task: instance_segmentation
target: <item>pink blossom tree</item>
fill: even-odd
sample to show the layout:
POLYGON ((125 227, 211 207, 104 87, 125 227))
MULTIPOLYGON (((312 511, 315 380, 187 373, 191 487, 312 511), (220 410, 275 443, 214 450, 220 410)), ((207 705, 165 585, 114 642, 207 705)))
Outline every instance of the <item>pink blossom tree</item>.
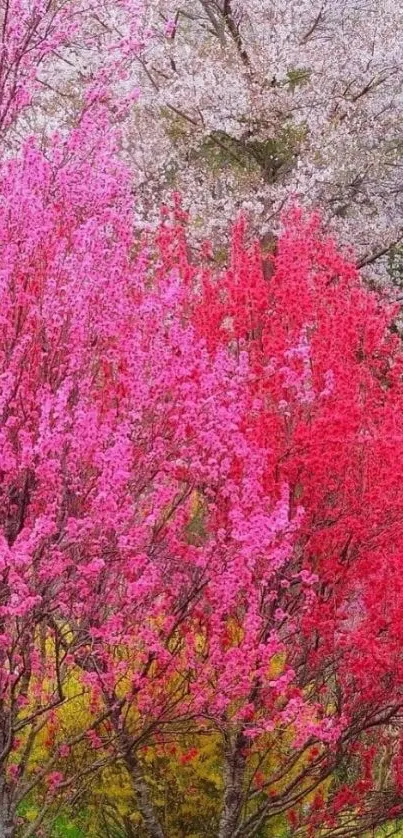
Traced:
POLYGON ((183 241, 164 224, 152 249, 133 239, 130 177, 117 159, 105 112, 99 106, 65 139, 57 138, 47 158, 30 140, 19 157, 3 164, 0 172, 1 282, 1 658, 1 828, 6 836, 14 836, 20 801, 39 788, 44 800, 36 820, 20 832, 26 838, 55 813, 61 796, 75 793, 80 779, 116 758, 125 760, 150 836, 163 834, 144 780, 137 750, 152 736, 181 721, 225 713, 236 697, 239 704, 250 691, 250 679, 265 671, 279 644, 275 634, 260 638, 259 590, 251 597, 252 578, 265 580, 269 566, 260 559, 263 548, 279 570, 289 555, 296 523, 290 523, 287 487, 270 500, 263 487, 264 453, 248 430, 250 372, 247 355, 237 359, 228 346, 211 353, 193 325, 194 270, 187 261, 183 241), (66 738, 57 712, 85 692, 93 711, 88 728, 66 738), (84 744, 103 746, 102 758, 95 755, 89 767, 65 774, 58 769, 60 759, 84 744), (46 725, 51 727, 53 752, 41 766, 33 758, 35 743, 46 725), (223 654, 231 613, 241 608, 242 642, 223 654), (200 505, 201 533, 190 535, 195 505, 200 505))
POLYGON ((106 102, 111 95, 109 84, 114 86, 113 106, 116 119, 121 117, 121 100, 138 94, 131 84, 125 84, 125 60, 140 50, 147 33, 142 24, 143 5, 141 0, 75 0, 69 3, 53 0, 0 0, 0 138, 2 149, 17 148, 30 133, 35 132, 45 142, 55 128, 78 123, 83 107, 87 109, 96 98, 106 102))

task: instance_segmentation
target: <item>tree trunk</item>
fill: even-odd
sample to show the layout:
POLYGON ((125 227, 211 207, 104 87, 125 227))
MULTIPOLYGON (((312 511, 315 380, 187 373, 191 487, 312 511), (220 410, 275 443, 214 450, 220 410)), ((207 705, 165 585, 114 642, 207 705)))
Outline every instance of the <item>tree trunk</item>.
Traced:
POLYGON ((7 788, 4 779, 0 779, 0 838, 15 838, 16 830, 15 820, 12 811, 11 811, 7 788))
POLYGON ((143 819, 149 838, 166 838, 163 828, 159 820, 146 780, 145 780, 142 767, 135 754, 132 747, 132 739, 126 730, 121 728, 121 710, 116 708, 112 710, 111 718, 117 737, 120 753, 130 777, 132 785, 136 798, 139 811, 143 819))
POLYGON ((3 818, 1 811, 0 814, 0 838, 15 838, 16 833, 15 830, 15 826, 7 817, 3 818))
POLYGON ((233 838, 240 819, 243 802, 243 791, 245 775, 246 759, 244 753, 247 741, 242 732, 238 732, 232 741, 229 742, 224 755, 224 796, 223 807, 220 819, 218 838, 233 838))
POLYGON ((124 757, 126 766, 131 778, 132 784, 136 794, 137 804, 150 838, 165 838, 165 834, 156 813, 154 805, 151 799, 148 787, 143 775, 142 768, 134 755, 127 751, 124 757))

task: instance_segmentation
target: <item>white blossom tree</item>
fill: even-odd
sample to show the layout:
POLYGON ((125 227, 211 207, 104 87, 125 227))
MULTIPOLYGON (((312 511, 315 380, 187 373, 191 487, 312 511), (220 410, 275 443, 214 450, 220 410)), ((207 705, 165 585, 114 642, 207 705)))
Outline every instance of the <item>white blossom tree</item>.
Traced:
POLYGON ((262 233, 275 228, 281 208, 292 195, 304 204, 319 206, 344 245, 353 245, 359 262, 383 276, 388 252, 403 237, 403 132, 403 24, 399 3, 370 0, 146 0, 146 27, 154 34, 141 54, 133 54, 130 64, 130 78, 141 86, 141 97, 132 114, 124 145, 136 172, 140 211, 149 220, 160 199, 177 188, 184 196, 195 231, 220 239, 229 222, 241 207, 248 212, 262 233))

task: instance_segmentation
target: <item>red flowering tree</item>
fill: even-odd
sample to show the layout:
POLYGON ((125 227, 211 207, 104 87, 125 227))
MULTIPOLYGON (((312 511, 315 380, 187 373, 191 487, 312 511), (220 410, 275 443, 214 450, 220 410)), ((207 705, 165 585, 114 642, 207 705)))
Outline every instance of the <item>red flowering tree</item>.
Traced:
POLYGON ((200 330, 215 353, 218 346, 231 346, 236 357, 247 351, 253 378, 249 431, 267 453, 263 479, 267 497, 279 497, 284 485, 288 485, 291 521, 304 509, 291 555, 279 570, 272 567, 267 585, 260 593, 259 617, 262 637, 273 631, 281 639, 285 664, 278 678, 252 680, 249 709, 253 731, 247 725, 232 724, 226 758, 228 782, 219 836, 257 836, 262 825, 288 810, 293 835, 318 834, 354 837, 402 813, 402 749, 400 727, 403 703, 402 678, 402 621, 403 490, 399 465, 403 456, 402 347, 391 326, 394 311, 363 287, 354 267, 342 259, 332 242, 321 235, 317 217, 305 222, 297 210, 289 217, 275 256, 263 257, 258 244, 246 245, 242 223, 235 229, 230 267, 218 280, 203 274, 203 300, 196 314, 200 330), (256 718, 275 723, 276 737, 268 741, 268 750, 277 754, 275 766, 259 772, 257 787, 245 791, 247 771, 245 736, 252 736, 251 750, 262 766, 264 745, 256 718))

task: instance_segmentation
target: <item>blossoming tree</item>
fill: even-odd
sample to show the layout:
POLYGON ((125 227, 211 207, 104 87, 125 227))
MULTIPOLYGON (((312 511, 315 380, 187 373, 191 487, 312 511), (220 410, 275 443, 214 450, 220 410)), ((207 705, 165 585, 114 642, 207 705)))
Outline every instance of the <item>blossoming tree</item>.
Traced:
POLYGON ((124 77, 125 62, 128 54, 132 56, 139 51, 147 36, 142 23, 143 3, 139 0, 94 0, 65 3, 52 0, 0 0, 0 141, 2 153, 18 148, 26 137, 33 132, 45 142, 56 128, 79 122, 83 107, 87 110, 97 98, 107 100, 110 95, 108 84, 114 83, 114 105, 116 120, 121 116, 122 99, 136 97, 137 93, 132 84, 125 88, 124 77))
POLYGON ((360 264, 371 264, 381 276, 385 266, 381 258, 402 235, 402 197, 400 128, 402 117, 401 11, 393 2, 381 7, 376 0, 307 0, 303 2, 263 0, 196 0, 182 3, 177 0, 151 0, 147 5, 147 23, 154 35, 140 55, 132 56, 131 72, 140 82, 142 96, 135 110, 127 142, 130 159, 135 162, 146 218, 152 210, 155 194, 164 195, 175 185, 184 195, 193 217, 194 230, 202 229, 207 236, 221 236, 241 206, 252 216, 260 233, 276 228, 281 208, 292 193, 307 205, 319 206, 343 244, 353 245, 360 264))
POLYGON ((1 313, 1 659, 1 826, 4 835, 15 835, 19 804, 36 789, 42 790, 43 804, 36 819, 20 834, 33 835, 43 821, 53 816, 59 794, 75 794, 79 779, 117 758, 125 762, 150 834, 161 834, 137 756, 140 745, 169 726, 210 713, 222 713, 236 696, 241 703, 254 672, 264 672, 278 646, 274 637, 259 638, 255 602, 250 601, 242 620, 243 639, 237 654, 221 658, 232 610, 241 599, 246 602, 253 567, 262 580, 267 572, 259 559, 263 541, 278 566, 287 559, 295 526, 289 522, 287 490, 269 500, 263 489, 260 447, 247 432, 249 366, 246 353, 241 361, 225 346, 211 354, 192 324, 193 270, 184 260, 183 245, 163 226, 159 236, 160 260, 133 238, 129 174, 120 166, 100 108, 95 123, 88 114, 66 139, 56 137, 50 158, 29 141, 21 156, 1 168, 1 313), (92 711, 86 728, 66 737, 61 714, 66 705, 79 706, 84 691, 92 711), (54 768, 86 740, 90 749, 102 746, 102 757, 84 768, 76 761, 70 775, 54 768), (40 764, 33 751, 45 727, 53 750, 40 764), (221 680, 212 692, 204 659, 208 643, 211 671, 221 680), (202 533, 190 533, 195 510, 200 505, 202 533), (245 673, 237 686, 241 664, 245 673))
POLYGON ((255 755, 259 787, 245 793, 246 769, 244 735, 248 736, 248 725, 235 725, 229 741, 227 775, 232 781, 227 789, 220 835, 257 835, 263 823, 288 810, 294 835, 316 834, 320 825, 324 835, 358 835, 401 813, 400 778, 401 753, 400 724, 402 707, 400 595, 403 509, 399 469, 394 467, 402 447, 402 346, 389 327, 391 311, 361 286, 354 268, 342 261, 330 240, 318 236, 318 220, 305 221, 294 211, 289 228, 280 241, 272 272, 266 271, 259 245, 246 246, 242 226, 235 231, 230 268, 217 284, 205 275, 205 301, 198 313, 200 328, 213 347, 230 342, 236 352, 248 350, 254 378, 254 396, 249 419, 261 443, 270 451, 264 483, 271 497, 285 482, 290 492, 290 520, 302 505, 304 512, 289 561, 271 575, 266 604, 258 613, 266 630, 275 626, 287 662, 276 677, 254 682, 251 712, 274 721, 276 736, 267 740, 267 753, 275 763, 265 767, 256 715, 250 735, 258 742, 255 755), (299 809, 298 802, 317 789, 312 801, 299 809), (275 718, 279 707, 286 718, 275 718), (303 705, 309 694, 312 704, 303 705))

